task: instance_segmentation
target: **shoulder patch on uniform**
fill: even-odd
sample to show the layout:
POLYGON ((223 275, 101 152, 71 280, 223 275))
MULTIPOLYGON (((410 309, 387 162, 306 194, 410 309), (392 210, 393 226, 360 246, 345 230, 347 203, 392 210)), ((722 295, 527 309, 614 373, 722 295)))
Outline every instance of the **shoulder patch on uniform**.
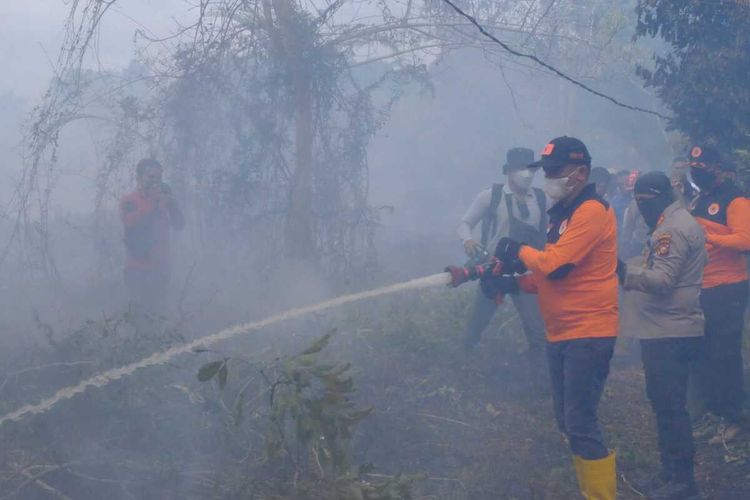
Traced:
POLYGON ((656 238, 656 243, 654 252, 658 256, 664 256, 669 255, 672 238, 672 234, 668 232, 660 234, 656 238))
POLYGON ((711 204, 710 204, 707 210, 708 214, 711 215, 716 215, 719 211, 721 206, 717 203, 713 203, 711 204))

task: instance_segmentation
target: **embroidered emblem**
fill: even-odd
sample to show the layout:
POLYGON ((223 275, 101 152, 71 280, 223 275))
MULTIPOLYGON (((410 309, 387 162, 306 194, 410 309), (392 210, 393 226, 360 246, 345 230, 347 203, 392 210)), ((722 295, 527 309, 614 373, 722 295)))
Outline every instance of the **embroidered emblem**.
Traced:
POLYGON ((708 211, 707 209, 709 215, 716 215, 719 211, 720 207, 718 203, 713 203, 708 207, 708 211))
POLYGON ((702 154, 702 149, 698 146, 696 146, 692 148, 691 152, 691 156, 694 158, 699 158, 702 154))
POLYGON ((546 156, 550 156, 554 149, 554 144, 552 143, 548 143, 543 150, 541 154, 541 155, 546 156))
POLYGON ((656 237, 656 243, 654 253, 658 256, 662 257, 668 255, 670 251, 671 241, 672 237, 671 233, 664 233, 656 237))
POLYGON ((565 219, 560 224, 558 231, 559 235, 561 235, 564 233, 567 228, 568 221, 569 220, 565 219))

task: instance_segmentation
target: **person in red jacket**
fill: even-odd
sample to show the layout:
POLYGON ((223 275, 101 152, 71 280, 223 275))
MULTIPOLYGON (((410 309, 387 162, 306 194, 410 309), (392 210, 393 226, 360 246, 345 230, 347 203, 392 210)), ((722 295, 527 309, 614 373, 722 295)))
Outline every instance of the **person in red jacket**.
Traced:
POLYGON ((705 268, 701 296, 701 303, 705 317, 705 344, 696 373, 696 386, 700 404, 709 412, 696 427, 696 437, 704 437, 715 434, 709 443, 719 444, 731 439, 739 433, 744 399, 742 345, 745 310, 748 298, 748 272, 746 254, 750 249, 750 201, 733 182, 732 169, 715 147, 702 145, 693 147, 690 152, 690 169, 692 180, 701 191, 692 208, 692 214, 704 229, 709 261, 705 268))
POLYGON ((119 206, 120 215, 124 228, 124 239, 126 254, 124 276, 129 295, 131 312, 136 315, 137 325, 144 319, 150 317, 154 319, 165 312, 167 291, 170 275, 170 233, 172 229, 181 230, 184 225, 184 217, 168 185, 162 181, 163 168, 156 159, 143 159, 136 166, 137 189, 121 198, 119 206))

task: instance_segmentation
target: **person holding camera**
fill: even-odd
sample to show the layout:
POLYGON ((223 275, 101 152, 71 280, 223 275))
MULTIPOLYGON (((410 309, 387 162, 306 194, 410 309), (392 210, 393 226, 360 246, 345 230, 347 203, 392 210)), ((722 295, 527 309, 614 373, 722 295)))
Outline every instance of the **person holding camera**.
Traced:
POLYGON ((130 301, 131 312, 136 315, 136 327, 143 327, 143 320, 156 319, 165 312, 167 292, 170 275, 170 238, 172 230, 181 230, 184 226, 184 216, 168 185, 162 181, 163 167, 157 160, 148 158, 140 161, 136 168, 137 189, 121 198, 119 207, 124 230, 124 240, 126 255, 124 277, 130 301))

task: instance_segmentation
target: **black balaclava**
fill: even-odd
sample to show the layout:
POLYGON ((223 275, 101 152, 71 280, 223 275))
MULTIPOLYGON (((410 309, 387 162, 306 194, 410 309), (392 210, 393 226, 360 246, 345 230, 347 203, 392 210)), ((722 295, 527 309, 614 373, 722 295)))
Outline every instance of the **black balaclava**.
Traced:
POLYGON ((666 208, 674 202, 674 197, 670 180, 663 172, 653 171, 641 175, 637 180, 634 187, 634 192, 639 210, 647 224, 652 230, 656 227, 662 214, 666 208), (648 195, 647 199, 638 195, 648 195))
POLYGON ((704 167, 691 167, 690 170, 691 177, 696 186, 702 191, 708 191, 715 185, 717 178, 716 173, 704 167))

